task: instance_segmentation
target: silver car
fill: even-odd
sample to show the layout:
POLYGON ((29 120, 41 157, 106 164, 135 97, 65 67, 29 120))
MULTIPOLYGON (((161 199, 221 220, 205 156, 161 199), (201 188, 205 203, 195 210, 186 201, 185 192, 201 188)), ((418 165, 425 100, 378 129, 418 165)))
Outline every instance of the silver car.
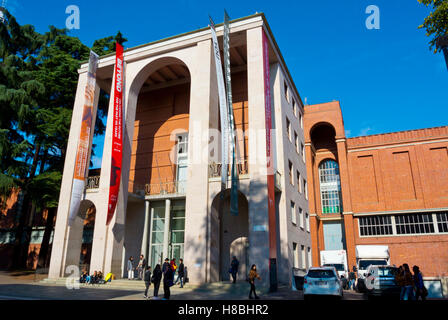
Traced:
POLYGON ((304 278, 304 283, 303 288, 304 298, 307 299, 313 296, 331 296, 338 297, 340 300, 343 296, 343 289, 342 284, 337 271, 334 266, 326 266, 322 267, 311 267, 304 278))

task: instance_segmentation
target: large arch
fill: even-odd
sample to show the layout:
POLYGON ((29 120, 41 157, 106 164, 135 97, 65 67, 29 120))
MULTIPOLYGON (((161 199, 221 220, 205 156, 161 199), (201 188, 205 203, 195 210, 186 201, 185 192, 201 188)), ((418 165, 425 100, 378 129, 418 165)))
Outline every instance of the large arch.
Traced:
POLYGON ((248 252, 249 226, 248 203, 246 196, 239 191, 238 194, 238 216, 231 215, 230 210, 230 189, 226 189, 223 193, 219 193, 214 197, 211 207, 211 224, 210 239, 211 243, 210 247, 211 277, 211 281, 225 281, 230 280, 229 268, 232 257, 236 256, 240 263, 239 265, 238 280, 245 280, 248 272, 249 257, 248 252))

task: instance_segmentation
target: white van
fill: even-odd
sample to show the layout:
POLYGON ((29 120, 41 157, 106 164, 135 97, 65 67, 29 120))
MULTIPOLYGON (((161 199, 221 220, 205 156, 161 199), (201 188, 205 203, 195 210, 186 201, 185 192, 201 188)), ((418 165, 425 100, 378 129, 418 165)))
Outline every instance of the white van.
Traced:
POLYGON ((339 275, 339 277, 344 276, 347 280, 348 274, 348 267, 346 251, 344 250, 324 250, 320 252, 321 265, 324 266, 334 266, 336 269, 339 275))
POLYGON ((390 265, 390 258, 389 249, 387 245, 356 245, 356 256, 358 279, 358 291, 364 291, 365 289, 364 280, 367 275, 367 270, 370 265, 383 266, 390 265))

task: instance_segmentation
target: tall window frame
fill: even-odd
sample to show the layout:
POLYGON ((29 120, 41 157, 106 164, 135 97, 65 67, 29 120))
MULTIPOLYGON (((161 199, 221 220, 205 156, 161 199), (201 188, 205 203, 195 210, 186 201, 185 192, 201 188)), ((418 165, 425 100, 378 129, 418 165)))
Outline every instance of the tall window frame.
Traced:
POLYGON ((343 211, 342 197, 340 179, 339 165, 335 160, 331 159, 327 159, 322 161, 319 165, 318 169, 319 173, 321 205, 322 214, 340 213, 344 212, 343 211))

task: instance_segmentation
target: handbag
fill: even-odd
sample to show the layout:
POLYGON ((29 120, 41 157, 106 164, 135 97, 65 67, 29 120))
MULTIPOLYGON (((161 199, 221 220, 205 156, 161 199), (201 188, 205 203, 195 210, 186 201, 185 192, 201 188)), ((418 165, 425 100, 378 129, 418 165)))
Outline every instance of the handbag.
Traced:
POLYGON ((232 271, 232 268, 229 268, 228 272, 231 273, 232 273, 233 269, 232 271))

